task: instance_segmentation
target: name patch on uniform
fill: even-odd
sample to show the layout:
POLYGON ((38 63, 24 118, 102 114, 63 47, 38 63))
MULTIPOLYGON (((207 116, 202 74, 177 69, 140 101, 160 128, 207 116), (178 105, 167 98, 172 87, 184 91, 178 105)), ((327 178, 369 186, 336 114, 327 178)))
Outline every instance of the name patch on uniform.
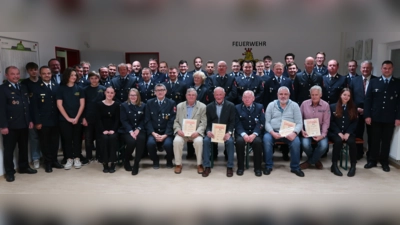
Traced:
POLYGON ((75 96, 79 96, 79 92, 75 92, 74 96, 75 94, 75 96))
POLYGON ((45 96, 45 94, 40 94, 41 96, 45 96))
POLYGON ((11 92, 11 94, 15 94, 15 92, 11 92))
POLYGON ((19 101, 13 100, 12 103, 14 105, 18 105, 19 103, 19 101))

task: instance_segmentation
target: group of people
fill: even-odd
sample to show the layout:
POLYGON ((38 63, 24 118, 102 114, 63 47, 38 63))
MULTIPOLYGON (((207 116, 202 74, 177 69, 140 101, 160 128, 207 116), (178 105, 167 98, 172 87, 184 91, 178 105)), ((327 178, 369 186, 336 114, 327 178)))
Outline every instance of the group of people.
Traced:
POLYGON ((196 57, 193 62, 195 69, 189 72, 187 60, 180 60, 177 67, 169 67, 165 61, 158 63, 156 59, 150 59, 148 67, 142 67, 140 62, 111 64, 90 72, 90 63, 84 61, 80 64, 66 69, 61 73, 59 60, 50 59, 48 65, 40 67, 34 63, 27 63, 26 68, 29 77, 20 83, 20 70, 13 65, 6 68, 6 80, 0 87, 0 127, 4 145, 5 179, 10 182, 15 180, 13 153, 17 143, 19 148, 18 173, 36 174, 42 156, 46 173, 52 172, 52 168, 77 169, 94 160, 102 161, 104 173, 114 173, 117 149, 124 145, 124 169, 137 176, 141 158, 149 156, 155 169, 160 169, 160 160, 157 152, 166 150, 166 166, 179 175, 182 171, 183 146, 187 144, 187 158, 196 158, 198 173, 205 177, 211 174, 211 158, 218 156, 218 145, 212 141, 217 136, 213 129, 213 124, 225 124, 225 129, 223 137, 228 178, 233 176, 235 148, 237 160, 236 175, 243 176, 246 146, 250 146, 253 152, 255 176, 269 175, 273 169, 274 142, 283 142, 288 145, 281 146, 285 161, 290 159, 290 172, 304 178, 303 170, 313 166, 322 170, 321 157, 329 151, 329 139, 333 144, 331 172, 338 176, 343 176, 337 165, 343 143, 349 146, 351 166, 347 175, 351 177, 355 175, 357 160, 364 156, 363 144, 356 145, 355 138, 363 138, 365 126, 368 137, 367 168, 375 167, 379 161, 384 171, 390 171, 388 160, 391 140, 395 126, 400 126, 400 81, 392 76, 393 66, 392 61, 384 61, 381 66, 382 76, 378 78, 372 75, 372 62, 364 61, 361 65, 361 75, 356 74, 357 62, 353 60, 348 63, 349 74, 343 76, 337 73, 340 63, 331 59, 325 67, 325 53, 318 52, 315 58, 307 57, 304 62, 304 71, 300 70, 294 61, 295 55, 291 53, 285 54, 285 63, 272 63, 271 56, 266 56, 254 66, 252 61, 232 61, 232 72, 227 74, 227 62, 219 61, 215 72, 215 63, 209 60, 204 71, 201 57, 196 57), (309 135, 302 123, 308 119, 318 119, 320 135, 309 135), (195 120, 195 131, 189 134, 184 132, 185 119, 195 120), (282 123, 294 123, 292 130, 284 135, 280 131, 282 123), (57 159, 60 138, 64 157, 60 164, 57 159), (28 157, 28 137, 34 169, 30 167, 28 157), (300 164, 301 155, 304 150, 308 159, 300 164), (82 155, 82 139, 84 135, 86 155, 82 155), (135 151, 134 164, 130 162, 135 151))

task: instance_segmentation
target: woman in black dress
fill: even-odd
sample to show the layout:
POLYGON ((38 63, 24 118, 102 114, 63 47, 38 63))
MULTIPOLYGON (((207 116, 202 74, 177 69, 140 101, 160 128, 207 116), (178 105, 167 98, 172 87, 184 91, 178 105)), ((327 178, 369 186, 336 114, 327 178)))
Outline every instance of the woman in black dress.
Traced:
POLYGON ((145 110, 146 104, 141 101, 139 90, 132 88, 129 93, 128 100, 120 105, 120 118, 122 126, 123 137, 126 143, 126 151, 124 165, 125 170, 132 171, 132 175, 137 175, 140 161, 146 144, 146 140, 145 123, 144 124, 145 116, 145 110), (134 163, 133 168, 130 163, 129 160, 135 148, 136 148, 134 163))
POLYGON ((345 141, 349 147, 349 151, 351 166, 347 175, 352 178, 355 174, 357 158, 357 150, 355 140, 355 133, 357 126, 357 111, 354 103, 351 97, 350 89, 344 88, 341 92, 340 97, 337 103, 330 105, 331 114, 331 118, 330 125, 328 132, 328 136, 331 141, 334 142, 333 147, 331 172, 338 176, 343 176, 337 165, 341 152, 342 146, 345 141))
POLYGON ((98 103, 97 107, 96 122, 96 126, 98 133, 98 137, 99 142, 98 146, 100 146, 101 150, 101 154, 103 162, 103 173, 114 173, 115 171, 116 151, 118 143, 118 138, 119 116, 119 104, 114 101, 115 92, 114 88, 110 86, 106 88, 105 93, 105 100, 98 103))
POLYGON ((83 90, 76 83, 77 75, 73 68, 69 67, 63 73, 61 84, 56 94, 57 102, 57 107, 60 112, 59 123, 60 133, 64 150, 64 156, 67 160, 64 169, 69 170, 73 166, 77 169, 81 168, 82 164, 79 157, 81 152, 81 131, 82 127, 81 122, 81 117, 85 104, 85 98, 83 90))

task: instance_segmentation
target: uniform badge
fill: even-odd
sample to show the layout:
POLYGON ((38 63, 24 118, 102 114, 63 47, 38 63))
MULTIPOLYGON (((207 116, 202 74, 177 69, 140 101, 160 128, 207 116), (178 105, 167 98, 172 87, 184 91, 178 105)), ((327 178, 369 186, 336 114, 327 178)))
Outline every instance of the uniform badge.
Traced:
POLYGON ((13 100, 12 103, 14 105, 19 105, 19 101, 13 100))
POLYGON ((79 92, 75 92, 74 96, 75 94, 75 96, 79 96, 79 92))
POLYGON ((43 86, 43 82, 42 84, 39 86, 43 86))
POLYGON ((176 114, 176 106, 174 106, 173 110, 176 114))
POLYGON ((104 92, 101 88, 98 92, 100 93, 104 92))
POLYGON ((42 103, 44 103, 44 99, 42 99, 42 103))
POLYGON ((168 114, 166 114, 165 117, 165 119, 169 120, 168 119, 168 114))
POLYGON ((15 92, 11 92, 11 94, 15 94, 15 92))

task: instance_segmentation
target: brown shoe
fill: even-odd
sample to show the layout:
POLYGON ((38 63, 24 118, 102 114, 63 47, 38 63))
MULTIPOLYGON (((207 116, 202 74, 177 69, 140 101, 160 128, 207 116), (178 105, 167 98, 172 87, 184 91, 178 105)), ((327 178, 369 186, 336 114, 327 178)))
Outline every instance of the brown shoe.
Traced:
POLYGON ((304 162, 300 164, 300 168, 303 170, 306 169, 311 166, 306 160, 305 162, 304 162))
POLYGON ((177 174, 180 174, 182 170, 182 165, 176 165, 174 172, 177 174))
POLYGON ((323 170, 323 163, 322 165, 321 161, 319 161, 315 163, 316 168, 321 170, 322 168, 323 170))
POLYGON ((211 172, 211 168, 210 167, 206 167, 202 174, 203 177, 208 177, 208 176, 211 172))
POLYGON ((198 165, 197 168, 197 170, 198 174, 202 174, 204 171, 204 169, 202 165, 198 165))
POLYGON ((227 177, 232 177, 233 175, 233 169, 231 168, 227 168, 227 177))

